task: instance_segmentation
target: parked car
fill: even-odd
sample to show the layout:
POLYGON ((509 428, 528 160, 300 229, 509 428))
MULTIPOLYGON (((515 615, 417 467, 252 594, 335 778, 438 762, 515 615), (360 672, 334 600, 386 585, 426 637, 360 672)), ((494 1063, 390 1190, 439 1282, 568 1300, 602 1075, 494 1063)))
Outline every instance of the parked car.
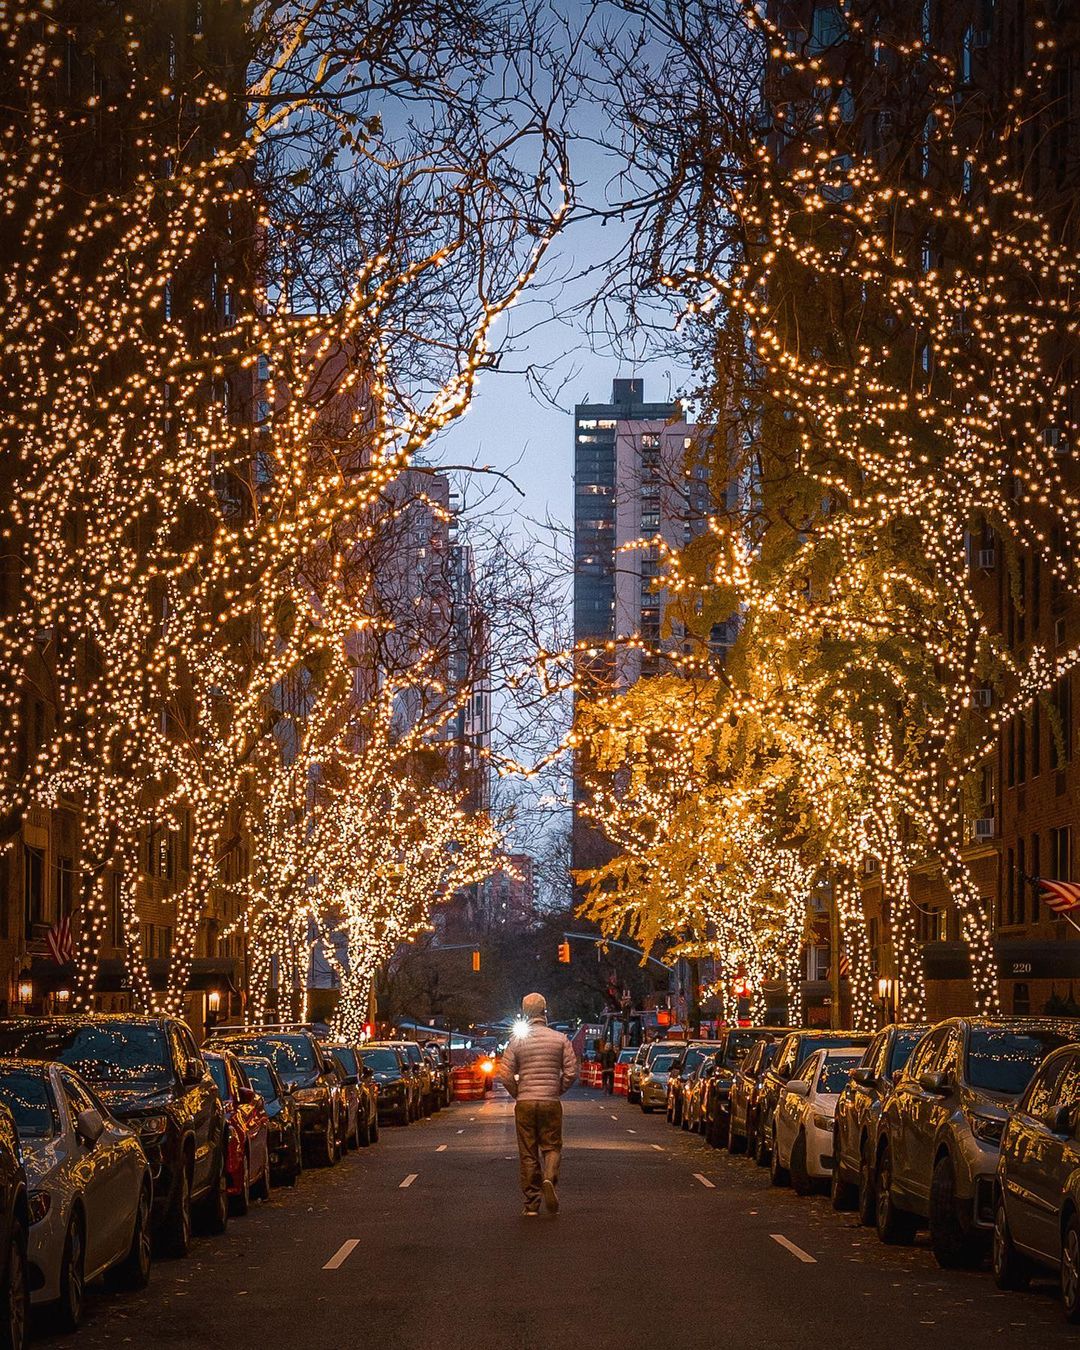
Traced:
POLYGON ((8 1059, 0 1062, 0 1100, 15 1119, 26 1175, 29 1216, 29 1280, 33 1304, 56 1304, 61 1325, 71 1331, 81 1323, 86 1283, 113 1269, 128 1287, 144 1288, 150 1276, 152 1181, 149 1167, 135 1131, 117 1121, 72 1070, 53 1064, 8 1059))
POLYGON ((829 1180, 834 1165, 833 1148, 834 1111, 837 1097, 862 1056, 853 1047, 832 1047, 818 1050, 805 1059, 781 1092, 775 1113, 770 1178, 774 1185, 792 1184, 799 1195, 809 1194, 820 1182, 829 1180))
POLYGON ((239 1059, 251 1083, 262 1096, 268 1119, 268 1142, 270 1157, 272 1184, 294 1186, 303 1169, 303 1155, 299 1112, 291 1094, 285 1086, 270 1060, 259 1056, 244 1056, 239 1059))
POLYGON ((712 1147, 727 1148, 730 1128, 730 1095, 738 1069, 759 1041, 775 1039, 780 1029, 761 1027, 748 1028, 731 1028, 723 1034, 715 1060, 715 1067, 703 1078, 699 1078, 700 1101, 697 1107, 697 1126, 712 1147))
POLYGON ((416 1081, 403 1054, 394 1045, 370 1042, 364 1046, 361 1055, 364 1065, 372 1071, 374 1082, 378 1090, 377 1103, 380 1119, 391 1120, 396 1124, 407 1125, 414 1119, 414 1100, 416 1088, 416 1081))
POLYGON ((669 1072, 679 1053, 676 1049, 653 1055, 639 1086, 641 1110, 645 1113, 651 1113, 655 1110, 664 1108, 667 1100, 668 1078, 669 1072))
POLYGON ((703 1060, 715 1051, 715 1042, 695 1042, 686 1042, 669 1070, 666 1110, 668 1121, 674 1125, 682 1125, 684 1098, 683 1090, 687 1079, 703 1060))
POLYGON ((681 1123, 683 1128, 695 1132, 702 1131, 703 1119, 702 1109, 708 1087, 714 1075, 722 1069, 722 1062, 719 1050, 711 1050, 686 1077, 682 1085, 683 1107, 681 1114, 681 1123))
POLYGON ((637 1048, 629 1047, 619 1051, 616 1060, 616 1066, 623 1066, 627 1075, 627 1096, 628 1094, 628 1082, 629 1070, 637 1054, 637 1048))
POLYGON ((323 1047, 331 1056, 342 1080, 346 1110, 343 1116, 343 1147, 367 1147, 378 1139, 377 1099, 378 1091, 371 1073, 361 1062, 357 1048, 345 1042, 323 1042, 323 1047))
POLYGON ((876 1227, 883 1242, 909 1241, 920 1224, 929 1223, 932 1250, 942 1267, 965 1266, 980 1257, 988 1246, 996 1211, 995 1189, 1000 1144, 1012 1104, 1023 1093, 1039 1064, 1051 1051, 1080 1038, 1080 1020, 951 1018, 935 1027, 922 1038, 883 1104, 875 1148, 876 1227))
POLYGON ((449 1054, 446 1046, 430 1042, 422 1048, 428 1060, 432 1076, 434 1097, 437 1109, 450 1105, 452 1100, 451 1068, 449 1054))
POLYGON ((208 1048, 232 1050, 237 1056, 253 1054, 269 1058, 291 1093, 300 1115, 302 1142, 313 1162, 322 1166, 333 1166, 340 1156, 341 1118, 344 1107, 341 1082, 331 1057, 323 1051, 312 1031, 305 1027, 284 1024, 280 1026, 217 1028, 208 1044, 208 1048))
POLYGON ((11 1110, 0 1101, 0 1350, 24 1350, 28 1342, 30 1307, 28 1256, 28 1234, 29 1228, 28 1191, 16 1125, 11 1110))
POLYGON ((59 1062, 75 1070, 116 1118, 136 1131, 150 1167, 154 1188, 152 1217, 155 1236, 165 1252, 180 1257, 189 1251, 196 1205, 209 1232, 224 1232, 228 1217, 225 1120, 219 1093, 187 1024, 170 1017, 94 1013, 39 1019, 11 1019, 0 1022, 0 1057, 59 1062))
POLYGON ((430 1070, 418 1043, 414 1041, 393 1041, 388 1043, 401 1051, 414 1083, 412 1120, 418 1120, 423 1116, 430 1116, 433 1108, 431 1103, 432 1083, 430 1070))
POLYGON ((817 1030, 805 1029, 791 1032, 781 1041, 775 1057, 766 1071, 758 1097, 756 1116, 755 1157, 759 1164, 764 1166, 771 1162, 773 1148, 773 1117, 783 1089, 804 1061, 817 1050, 853 1046, 864 1049, 871 1041, 871 1034, 844 1030, 817 1030))
POLYGON ((204 1057, 216 1084, 225 1110, 228 1143, 227 1152, 228 1191, 233 1212, 242 1215, 248 1213, 252 1196, 269 1200, 271 1185, 269 1139, 269 1120, 262 1097, 251 1083, 237 1056, 229 1050, 205 1050, 204 1057))
POLYGON ((745 1152, 749 1143, 756 1139, 758 1101, 767 1071, 779 1048, 779 1040, 761 1038, 749 1052, 735 1074, 729 1096, 729 1129, 728 1148, 734 1154, 745 1152))
POLYGON ((873 1178, 873 1142, 876 1137, 882 1104, 897 1074, 902 1070, 915 1047, 928 1029, 927 1025, 893 1024, 886 1027, 875 1036, 838 1097, 835 1114, 831 1195, 833 1207, 839 1211, 857 1207, 861 1223, 868 1225, 874 1224, 875 1198, 873 1178))
MULTIPOLYGON (((662 1056, 674 1059, 684 1049, 684 1043, 675 1041, 651 1041, 640 1046, 630 1067, 628 1078, 628 1102, 644 1106, 641 1089, 645 1079, 650 1073, 657 1057, 662 1056)), ((655 1104, 648 1109, 654 1109, 655 1104)))

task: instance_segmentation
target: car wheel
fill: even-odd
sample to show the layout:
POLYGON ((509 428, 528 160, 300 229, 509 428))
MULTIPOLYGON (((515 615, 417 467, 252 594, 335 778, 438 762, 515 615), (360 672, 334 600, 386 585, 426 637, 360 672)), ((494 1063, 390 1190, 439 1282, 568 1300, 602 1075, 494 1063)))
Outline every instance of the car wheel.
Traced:
POLYGON ((790 1164, 790 1175, 793 1188, 796 1194, 800 1196, 808 1196, 814 1191, 814 1182, 808 1173, 807 1154, 807 1143, 805 1133, 801 1130, 792 1148, 790 1164))
POLYGON ((81 1218, 76 1212, 71 1218, 65 1238, 59 1280, 58 1320, 64 1330, 72 1332, 78 1328, 82 1319, 85 1303, 85 1240, 81 1218))
POLYGON ((647 1105, 643 1099, 640 1105, 642 1113, 647 1114, 652 1114, 655 1108, 651 1105, 647 1105))
POLYGON ((755 1160, 760 1167, 768 1166, 770 1159, 770 1150, 763 1118, 759 1117, 757 1124, 756 1135, 755 1160))
POLYGON ((167 1255, 178 1258, 186 1256, 190 1250, 192 1229, 190 1161, 185 1160, 182 1164, 173 1199, 163 1221, 160 1232, 161 1246, 167 1255))
POLYGON ((263 1173, 253 1193, 262 1201, 269 1201, 271 1197, 272 1179, 269 1158, 269 1149, 267 1149, 263 1173))
POLYGON ((876 1171, 875 1198, 875 1223, 878 1236, 883 1243, 890 1245, 908 1244, 914 1240, 917 1227, 916 1216, 899 1208, 892 1198, 891 1153, 886 1143, 881 1150, 876 1171))
POLYGON ((130 1289, 143 1289, 149 1281, 152 1261, 152 1250, 150 1224, 151 1192, 145 1184, 141 1191, 135 1215, 131 1243, 127 1254, 115 1271, 115 1280, 122 1287, 130 1289))
POLYGON ((729 1127, 728 1150, 732 1155, 739 1155, 745 1152, 747 1147, 747 1139, 745 1135, 735 1131, 729 1127))
POLYGON ((379 1125, 377 1109, 371 1118, 369 1137, 371 1144, 379 1142, 379 1125))
POLYGON ((783 1166, 780 1161, 778 1142, 774 1130, 774 1135, 770 1158, 769 1177, 771 1185, 778 1187, 790 1185, 790 1175, 788 1169, 783 1166))
POLYGON ((244 1216, 249 1212, 251 1200, 250 1165, 249 1152, 245 1149, 242 1164, 239 1193, 229 1198, 233 1215, 244 1216))
POLYGON ((840 1145, 839 1134, 834 1131, 833 1144, 833 1167, 830 1183, 830 1199, 833 1210, 839 1212, 849 1211, 855 1207, 858 1199, 858 1189, 850 1183, 844 1180, 840 1164, 840 1145))
POLYGON ((203 1204, 203 1226, 208 1233, 215 1235, 223 1234, 226 1230, 229 1216, 229 1206, 226 1143, 223 1142, 215 1181, 203 1204))
POLYGON ((371 1141, 370 1130, 370 1125, 366 1109, 362 1111, 358 1108, 353 1140, 353 1145, 356 1149, 369 1146, 371 1141))
POLYGON ((336 1161, 336 1150, 337 1142, 335 1125, 332 1117, 328 1116, 324 1131, 317 1141, 314 1152, 316 1165, 323 1167, 333 1166, 336 1161))
POLYGON ((30 1305, 27 1250, 28 1237, 24 1222, 17 1216, 12 1219, 12 1226, 3 1318, 0 1328, 0 1347, 4 1350, 25 1350, 28 1340, 30 1305))
POLYGON ((1025 1288, 1030 1280, 1030 1267, 1025 1259, 1014 1246, 1009 1228, 1004 1200, 999 1196, 996 1208, 991 1253, 991 1265, 993 1276, 998 1288, 1004 1290, 1017 1290, 1025 1288))
POLYGON ((1065 1317, 1071 1323, 1080 1322, 1080 1217, 1074 1212, 1070 1216, 1065 1229, 1062 1247, 1062 1258, 1060 1272, 1061 1295, 1065 1317))
POLYGON ((961 1223, 956 1195, 955 1169, 951 1160, 946 1154, 940 1158, 934 1168, 930 1187, 929 1222, 931 1246, 938 1264, 945 1269, 964 1268, 972 1265, 979 1256, 978 1247, 961 1223))

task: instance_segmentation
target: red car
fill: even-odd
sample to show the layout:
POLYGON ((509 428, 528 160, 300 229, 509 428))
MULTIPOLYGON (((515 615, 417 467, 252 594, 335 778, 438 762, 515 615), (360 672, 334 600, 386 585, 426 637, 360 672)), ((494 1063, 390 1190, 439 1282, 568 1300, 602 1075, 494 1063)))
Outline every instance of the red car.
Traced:
POLYGON ((269 1120, 264 1101, 252 1085, 243 1067, 231 1051, 204 1051, 204 1059, 215 1082, 224 1107, 227 1137, 227 1163, 228 1194, 234 1213, 247 1214, 252 1196, 268 1200, 271 1186, 269 1143, 269 1120))

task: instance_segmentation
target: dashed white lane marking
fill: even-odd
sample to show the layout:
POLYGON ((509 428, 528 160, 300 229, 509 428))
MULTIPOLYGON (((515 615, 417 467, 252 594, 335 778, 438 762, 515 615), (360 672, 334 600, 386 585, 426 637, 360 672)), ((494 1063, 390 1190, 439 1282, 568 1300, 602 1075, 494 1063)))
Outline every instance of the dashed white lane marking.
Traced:
POLYGON ((704 1187, 711 1189, 715 1189, 715 1184, 701 1173, 695 1173, 694 1176, 704 1187))
POLYGON ((611 1114, 611 1119, 617 1121, 618 1117, 616 1114, 611 1114))
POLYGON ((462 1128, 463 1129, 458 1129, 457 1134, 460 1135, 464 1133, 464 1129, 462 1128))
POLYGON ((631 1134, 636 1134, 636 1130, 632 1128, 628 1128, 627 1132, 631 1134))
POLYGON ((437 1147, 436 1152, 439 1153, 446 1151, 448 1146, 446 1144, 442 1144, 437 1147))
POLYGON ((664 1152, 663 1147, 655 1143, 650 1144, 650 1146, 653 1150, 664 1152))
POLYGON ((408 1174, 399 1185, 399 1189, 409 1188, 417 1178, 419 1174, 408 1174))
POLYGON ((323 1270, 335 1270, 341 1267, 351 1254, 360 1244, 360 1239, 350 1239, 344 1242, 324 1266, 323 1270))
POLYGON ((812 1264, 817 1263, 815 1258, 781 1234, 770 1234, 771 1239, 796 1257, 801 1263, 812 1264))

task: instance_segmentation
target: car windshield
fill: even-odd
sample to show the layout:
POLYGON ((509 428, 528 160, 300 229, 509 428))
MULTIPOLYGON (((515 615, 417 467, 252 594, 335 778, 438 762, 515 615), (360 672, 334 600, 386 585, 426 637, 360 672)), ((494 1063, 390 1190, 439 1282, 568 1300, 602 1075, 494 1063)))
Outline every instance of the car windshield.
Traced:
POLYGON ((822 1093, 837 1094, 841 1092, 849 1080, 850 1071, 860 1063, 860 1056, 844 1057, 831 1057, 825 1060, 818 1080, 817 1091, 822 1093))
POLYGON ((333 1046, 330 1052, 344 1070, 347 1076, 357 1076, 359 1071, 355 1055, 351 1049, 341 1046, 333 1046))
POLYGON ((282 1035, 256 1036, 248 1040, 236 1041, 230 1038, 229 1047, 235 1051, 242 1049, 248 1053, 270 1059, 282 1080, 290 1085, 311 1074, 316 1066, 311 1042, 304 1036, 282 1035))
POLYGON ((655 1057, 651 1066, 651 1071, 656 1074, 661 1074, 669 1071, 676 1058, 675 1054, 663 1054, 655 1057))
POLYGON ((109 1022, 71 1025, 7 1028, 0 1030, 0 1053, 26 1058, 58 1061, 74 1069, 89 1082, 115 1087, 132 1086, 164 1087, 172 1083, 174 1075, 163 1030, 156 1024, 109 1022))
POLYGON ((53 1136, 58 1131, 58 1121, 50 1087, 43 1073, 15 1070, 7 1070, 0 1073, 0 1101, 10 1109, 20 1136, 44 1138, 53 1136))
POLYGON ((253 1086, 268 1104, 277 1099, 277 1092, 271 1072, 270 1067, 264 1063, 251 1060, 244 1060, 243 1065, 253 1086))
POLYGON ((1017 1096, 1023 1092, 1036 1068, 1051 1051, 1076 1039, 1076 1033, 1042 1028, 1035 1028, 1018 1031, 1004 1028, 976 1027, 970 1033, 966 1062, 966 1078, 971 1086, 984 1090, 1017 1096))
POLYGON ((617 1063, 627 1064, 633 1061, 636 1055, 636 1051, 632 1049, 627 1050, 623 1050, 619 1055, 617 1063))
POLYGON ((925 1033, 923 1029, 897 1032, 890 1055, 888 1066, 888 1073, 896 1073, 905 1066, 914 1048, 925 1033))
POLYGON ((229 1100, 230 1095, 225 1064, 223 1059, 214 1055, 206 1055, 207 1067, 223 1101, 229 1100))
POLYGON ((705 1057, 711 1053, 708 1049, 691 1049, 686 1052, 686 1057, 684 1061, 683 1068, 685 1072, 690 1072, 700 1064, 705 1057))
POLYGON ((398 1058, 395 1052, 389 1049, 363 1050, 362 1055, 364 1065, 376 1072, 397 1072, 401 1070, 398 1058))
POLYGON ((803 1038, 798 1044, 796 1052, 797 1058, 796 1071, 816 1050, 832 1048, 851 1042, 860 1046, 869 1043, 869 1035, 862 1037, 857 1040, 850 1035, 839 1034, 835 1035, 822 1034, 803 1038))

